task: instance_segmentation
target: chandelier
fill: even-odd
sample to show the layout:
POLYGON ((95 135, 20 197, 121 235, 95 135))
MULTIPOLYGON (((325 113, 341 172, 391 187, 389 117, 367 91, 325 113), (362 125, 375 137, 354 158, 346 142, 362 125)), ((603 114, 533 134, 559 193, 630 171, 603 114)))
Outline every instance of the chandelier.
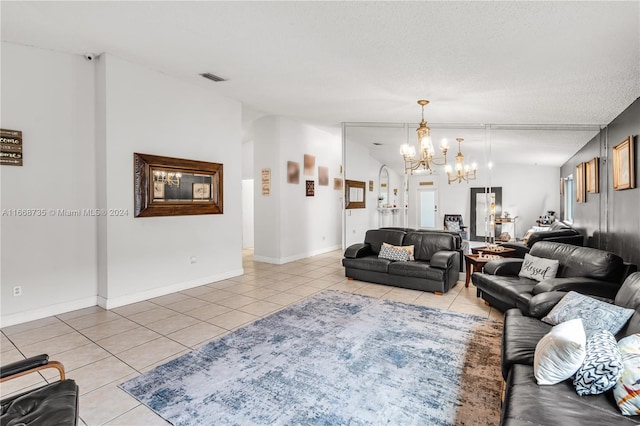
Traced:
POLYGON ((465 139, 461 138, 457 138, 459 146, 459 150, 456 156, 455 173, 453 175, 453 168, 448 164, 444 167, 447 174, 449 184, 456 181, 460 183, 464 181, 468 182, 476 179, 477 166, 474 162, 470 167, 468 164, 464 164, 464 156, 461 151, 461 142, 465 139))
POLYGON ((404 159, 405 175, 408 171, 412 175, 414 170, 422 169, 427 170, 431 173, 433 172, 432 165, 446 165, 446 157, 448 146, 446 139, 441 140, 440 148, 443 155, 438 157, 434 157, 435 151, 432 141, 429 128, 424 118, 424 107, 430 102, 427 100, 418 100, 417 103, 422 107, 422 119, 416 131, 417 132, 419 152, 419 158, 415 161, 416 151, 414 146, 407 144, 401 146, 400 152, 404 159))
POLYGON ((180 180, 183 174, 179 173, 160 171, 153 171, 153 181, 156 182, 166 184, 170 186, 175 186, 180 187, 180 180))

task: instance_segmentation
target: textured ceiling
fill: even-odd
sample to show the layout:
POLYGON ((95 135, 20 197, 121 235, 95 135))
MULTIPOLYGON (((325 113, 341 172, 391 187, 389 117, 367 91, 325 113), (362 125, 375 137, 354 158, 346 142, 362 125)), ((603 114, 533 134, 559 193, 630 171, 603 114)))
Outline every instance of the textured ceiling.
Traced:
MULTIPOLYGON (((418 122, 419 116, 418 98, 430 99, 425 118, 432 123, 557 124, 606 124, 640 96, 640 2, 186 2, 0 2, 2 40, 78 54, 107 52, 237 99, 254 111, 297 117, 328 126, 343 122, 418 122), (215 84, 198 76, 200 72, 211 72, 230 81, 215 84)), ((572 138, 559 147, 564 157, 554 162, 560 164, 576 151, 572 138)), ((525 147, 524 140, 513 138, 511 147, 525 147)))

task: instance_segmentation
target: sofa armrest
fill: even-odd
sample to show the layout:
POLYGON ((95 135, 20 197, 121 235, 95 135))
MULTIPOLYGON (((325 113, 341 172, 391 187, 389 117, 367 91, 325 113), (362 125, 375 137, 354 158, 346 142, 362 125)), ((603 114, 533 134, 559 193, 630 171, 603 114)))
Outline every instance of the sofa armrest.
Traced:
POLYGON ((60 376, 60 380, 65 380, 65 373, 63 365, 57 361, 49 361, 49 356, 46 354, 42 354, 11 363, 0 367, 0 382, 2 382, 20 377, 32 373, 42 370, 52 368, 57 370, 60 376))
POLYGON ((505 276, 517 276, 519 273, 524 259, 510 258, 502 258, 504 259, 499 259, 488 262, 484 267, 484 273, 492 275, 505 276))
POLYGON ((456 259, 459 255, 459 253, 455 251, 439 251, 434 254, 431 258, 429 263, 430 267, 433 267, 446 270, 450 268, 454 263, 456 259))
POLYGON ((537 284, 532 290, 532 295, 537 295, 545 292, 560 291, 566 292, 573 291, 587 295, 597 296, 609 299, 615 299, 615 296, 620 288, 620 284, 591 278, 581 277, 571 277, 567 278, 555 278, 544 280, 537 284))
POLYGON ((527 315, 539 319, 547 315, 552 309, 567 293, 563 291, 550 291, 533 296, 529 301, 528 310, 527 315))
POLYGON ((354 244, 350 246, 345 250, 344 257, 349 258, 357 258, 364 257, 373 253, 370 244, 366 243, 357 243, 359 244, 354 244))

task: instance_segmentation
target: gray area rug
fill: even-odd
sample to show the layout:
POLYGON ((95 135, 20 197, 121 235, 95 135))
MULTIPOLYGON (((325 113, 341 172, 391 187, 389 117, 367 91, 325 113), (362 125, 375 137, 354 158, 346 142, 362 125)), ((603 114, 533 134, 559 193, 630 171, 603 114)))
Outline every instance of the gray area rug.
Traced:
POLYGON ((499 370, 501 323, 474 316, 335 291, 326 291, 232 333, 124 383, 119 386, 174 425, 450 425, 454 424, 493 425, 499 424, 501 381, 499 370))

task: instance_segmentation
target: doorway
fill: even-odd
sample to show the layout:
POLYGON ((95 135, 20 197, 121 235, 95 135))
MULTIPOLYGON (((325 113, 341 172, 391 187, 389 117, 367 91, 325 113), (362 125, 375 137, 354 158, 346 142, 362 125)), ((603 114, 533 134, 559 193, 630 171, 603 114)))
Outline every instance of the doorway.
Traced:
POLYGON ((437 227, 438 205, 438 193, 436 188, 422 188, 417 190, 417 222, 418 228, 433 229, 437 227))

